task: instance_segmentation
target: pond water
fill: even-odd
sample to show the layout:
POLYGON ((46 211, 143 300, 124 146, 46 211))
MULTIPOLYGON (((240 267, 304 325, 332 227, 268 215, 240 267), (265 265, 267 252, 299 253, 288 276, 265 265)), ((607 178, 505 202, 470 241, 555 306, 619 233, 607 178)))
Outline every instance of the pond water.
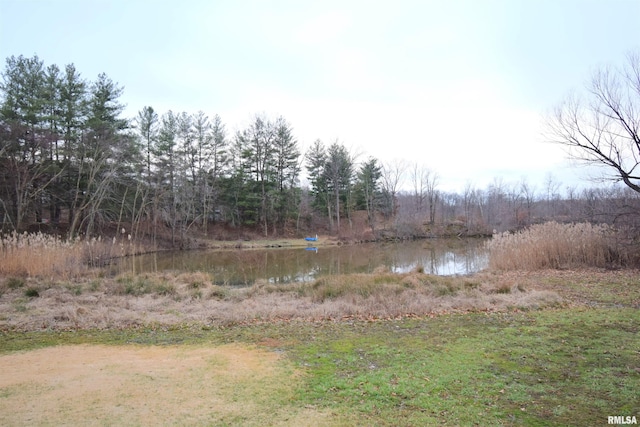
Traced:
POLYGON ((135 273, 168 271, 203 271, 211 274, 215 283, 221 285, 244 286, 250 285, 258 278, 274 283, 302 282, 311 281, 323 275, 359 273, 370 273, 382 266, 391 271, 401 273, 422 267, 425 273, 440 275, 458 275, 474 273, 485 268, 487 264, 487 255, 483 239, 438 239, 389 243, 373 243, 337 246, 323 246, 317 247, 220 250, 163 252, 132 257, 122 259, 110 268, 112 274, 130 272, 135 273))

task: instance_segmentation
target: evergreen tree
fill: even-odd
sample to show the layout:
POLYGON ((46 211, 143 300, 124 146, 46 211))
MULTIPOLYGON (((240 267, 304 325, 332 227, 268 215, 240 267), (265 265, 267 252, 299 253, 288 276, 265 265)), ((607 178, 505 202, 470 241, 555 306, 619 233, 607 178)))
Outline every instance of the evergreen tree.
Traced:
POLYGON ((152 155, 157 136, 158 115, 151 106, 145 106, 138 114, 135 120, 137 128, 141 138, 142 142, 141 150, 144 154, 146 162, 146 173, 149 183, 151 177, 152 155))
POLYGON ((58 139, 61 115, 62 111, 61 104, 61 91, 62 77, 60 73, 60 68, 54 64, 46 67, 45 78, 45 85, 43 89, 44 107, 45 118, 49 133, 52 137, 52 142, 48 156, 50 161, 59 160, 58 151, 58 139))
POLYGON ((369 158, 361 167, 358 173, 358 201, 360 206, 367 210, 367 214, 368 222, 373 232, 375 232, 375 214, 379 204, 380 198, 379 182, 382 176, 382 169, 376 158, 369 158))
MULTIPOLYGON (((179 130, 178 117, 170 110, 161 117, 161 127, 159 132, 158 143, 155 152, 157 160, 156 183, 158 188, 157 195, 157 204, 159 205, 161 217, 170 225, 172 238, 172 244, 175 244, 177 224, 177 205, 178 199, 176 193, 176 179, 178 168, 178 134, 179 130)), ((158 219, 154 219, 154 226, 157 220, 158 219)))
POLYGON ((67 161, 73 158, 78 150, 80 138, 85 129, 84 127, 88 113, 88 106, 87 93, 88 87, 87 83, 80 75, 73 64, 65 66, 65 72, 62 78, 60 89, 61 115, 61 124, 63 135, 63 160, 67 161))
POLYGON ((12 56, 6 60, 6 67, 2 74, 2 81, 0 85, 0 127, 2 128, 0 144, 0 212, 3 218, 3 224, 7 223, 15 229, 22 229, 25 221, 29 215, 33 213, 37 221, 41 221, 41 202, 56 174, 50 163, 51 147, 56 138, 51 126, 51 106, 47 99, 49 87, 44 63, 36 56, 29 58, 12 56))
POLYGON ((239 145, 243 167, 247 168, 253 179, 246 183, 246 189, 253 195, 247 199, 249 209, 256 212, 257 221, 261 225, 263 233, 267 236, 271 216, 269 211, 271 190, 275 187, 275 174, 274 153, 275 131, 273 124, 264 117, 256 116, 253 122, 247 129, 238 133, 236 138, 239 145))
POLYGON ((207 174, 210 181, 210 202, 211 208, 214 212, 213 219, 216 219, 216 212, 221 210, 216 208, 217 204, 221 196, 222 186, 220 181, 224 176, 229 162, 228 149, 228 145, 225 127, 219 115, 215 115, 211 127, 211 166, 207 174))
POLYGON ((119 213, 119 209, 124 197, 120 183, 131 170, 132 163, 138 160, 136 147, 132 137, 124 132, 128 126, 128 121, 120 117, 124 107, 119 101, 123 89, 102 72, 91 86, 90 95, 87 101, 87 119, 83 129, 74 161, 77 172, 70 211, 70 220, 69 235, 74 236, 82 229, 88 236, 92 233, 95 225, 116 219, 119 213))
POLYGON ((62 170, 64 171, 57 185, 52 218, 52 222, 57 223, 60 219, 61 204, 69 209, 69 223, 73 222, 74 207, 75 197, 77 193, 77 179, 80 173, 82 158, 78 153, 82 153, 81 140, 86 130, 85 126, 88 114, 88 84, 80 75, 73 64, 65 65, 64 75, 62 75, 60 87, 60 124, 62 136, 62 146, 57 146, 55 157, 62 170))
POLYGON ((274 224, 282 229, 287 219, 295 216, 298 203, 298 194, 297 187, 300 170, 300 154, 297 143, 293 135, 291 126, 283 117, 279 117, 275 123, 274 155, 275 173, 275 184, 274 193, 272 198, 275 212, 274 224))
POLYGON ((350 211, 348 203, 349 202, 353 176, 353 160, 344 145, 335 142, 328 148, 326 165, 324 169, 324 177, 327 183, 328 190, 332 193, 333 213, 334 213, 338 232, 340 231, 340 220, 343 209, 348 218, 350 218, 350 211))
POLYGON ((331 213, 329 201, 327 182, 325 174, 325 168, 327 160, 327 155, 325 146, 320 140, 316 140, 312 145, 305 155, 306 163, 306 168, 309 174, 309 179, 311 186, 310 190, 312 199, 312 205, 315 210, 322 212, 326 211, 328 216, 331 217, 331 213))

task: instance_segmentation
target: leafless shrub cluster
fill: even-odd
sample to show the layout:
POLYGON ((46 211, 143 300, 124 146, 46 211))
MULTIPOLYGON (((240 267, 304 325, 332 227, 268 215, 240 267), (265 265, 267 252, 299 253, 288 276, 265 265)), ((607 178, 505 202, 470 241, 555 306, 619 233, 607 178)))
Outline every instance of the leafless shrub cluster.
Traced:
POLYGON ((538 270, 550 268, 587 267, 605 267, 615 261, 619 261, 622 256, 619 252, 615 229, 605 224, 594 225, 589 223, 562 224, 555 222, 548 222, 543 224, 535 225, 516 233, 507 232, 496 235, 486 244, 490 252, 489 259, 489 268, 493 270, 538 270))

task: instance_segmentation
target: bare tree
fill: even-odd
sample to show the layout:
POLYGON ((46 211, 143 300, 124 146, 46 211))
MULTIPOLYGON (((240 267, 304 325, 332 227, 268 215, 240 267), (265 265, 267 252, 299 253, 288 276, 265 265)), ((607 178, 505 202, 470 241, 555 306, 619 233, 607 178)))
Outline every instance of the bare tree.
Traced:
POLYGON ((473 209, 474 203, 477 204, 477 193, 476 189, 472 186, 471 182, 467 182, 463 190, 463 199, 464 213, 466 224, 467 232, 470 232, 473 222, 473 209))
POLYGON ((556 214, 556 208, 557 203, 560 198, 559 190, 561 185, 559 181, 558 182, 553 174, 550 173, 546 175, 544 184, 545 186, 546 199, 547 209, 547 215, 553 218, 556 214))
POLYGON ((417 161, 411 165, 411 178, 413 189, 413 193, 415 204, 415 210, 416 214, 420 214, 424 206, 426 195, 425 196, 426 190, 427 182, 431 173, 429 169, 420 165, 417 161))
POLYGON ((426 183, 426 195, 429 207, 429 221, 432 226, 435 222, 436 208, 440 194, 440 193, 437 189, 439 182, 439 177, 437 173, 433 172, 433 173, 427 175, 425 183, 426 183))
POLYGON ((395 160, 383 165, 382 170, 382 189, 384 201, 384 206, 383 211, 387 219, 396 215, 398 207, 397 194, 403 180, 404 174, 407 168, 407 164, 404 160, 395 160))
POLYGON ((634 191, 640 193, 640 172, 638 168, 640 161, 640 51, 630 52, 625 63, 621 68, 604 67, 595 72, 586 88, 584 97, 570 96, 554 110, 554 114, 548 119, 549 140, 567 147, 572 158, 591 164, 605 166, 612 174, 611 179, 623 182, 634 191))
POLYGON ((532 209, 536 198, 535 193, 535 186, 530 185, 526 178, 523 177, 519 184, 520 186, 519 192, 522 199, 525 205, 526 212, 526 216, 523 224, 518 225, 527 225, 531 223, 533 219, 532 209))

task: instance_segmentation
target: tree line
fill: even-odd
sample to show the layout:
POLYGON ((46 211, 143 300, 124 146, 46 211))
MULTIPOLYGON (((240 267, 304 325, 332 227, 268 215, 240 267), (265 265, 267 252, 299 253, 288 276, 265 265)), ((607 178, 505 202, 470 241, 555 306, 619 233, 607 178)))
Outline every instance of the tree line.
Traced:
POLYGON ((72 64, 64 66, 46 65, 37 57, 7 57, 0 85, 0 214, 3 230, 23 230, 31 223, 68 224, 68 236, 97 234, 106 223, 127 221, 135 225, 134 232, 156 236, 159 227, 169 227, 173 242, 180 241, 194 224, 206 235, 209 223, 219 221, 235 226, 255 227, 265 235, 282 233, 286 226, 300 227, 303 190, 299 184, 305 161, 311 168, 313 207, 339 225, 341 218, 347 218, 357 204, 364 204, 371 212, 372 223, 379 198, 379 167, 374 159, 368 162, 361 173, 355 170, 355 159, 342 144, 335 143, 326 148, 319 140, 311 153, 303 157, 291 124, 283 117, 272 118, 256 115, 246 128, 229 136, 220 116, 209 117, 201 111, 194 113, 168 111, 160 115, 152 107, 146 106, 131 120, 123 118, 122 88, 104 73, 92 81, 85 79, 72 64))
MULTIPOLYGON (((372 157, 362 159, 338 141, 328 144, 316 139, 303 154, 292 125, 283 117, 254 116, 246 127, 230 135, 219 115, 168 111, 160 113, 147 105, 132 119, 123 118, 122 87, 102 73, 93 81, 85 79, 74 65, 46 65, 37 57, 7 57, 0 84, 0 217, 3 231, 26 230, 33 224, 64 225, 68 237, 97 235, 112 224, 130 224, 133 237, 153 237, 167 231, 173 244, 181 244, 192 229, 208 236, 211 224, 222 223, 232 227, 249 227, 265 236, 299 233, 320 227, 337 234, 353 227, 354 212, 363 212, 371 235, 419 236, 433 234, 488 234, 494 229, 515 228, 558 215, 576 216, 590 195, 572 193, 573 200, 561 200, 552 184, 539 195, 524 180, 515 190, 497 181, 485 191, 468 186, 461 195, 439 191, 439 176, 424 165, 380 161, 372 157)), ((609 200, 634 200, 635 194, 605 192, 597 197, 609 200)))

